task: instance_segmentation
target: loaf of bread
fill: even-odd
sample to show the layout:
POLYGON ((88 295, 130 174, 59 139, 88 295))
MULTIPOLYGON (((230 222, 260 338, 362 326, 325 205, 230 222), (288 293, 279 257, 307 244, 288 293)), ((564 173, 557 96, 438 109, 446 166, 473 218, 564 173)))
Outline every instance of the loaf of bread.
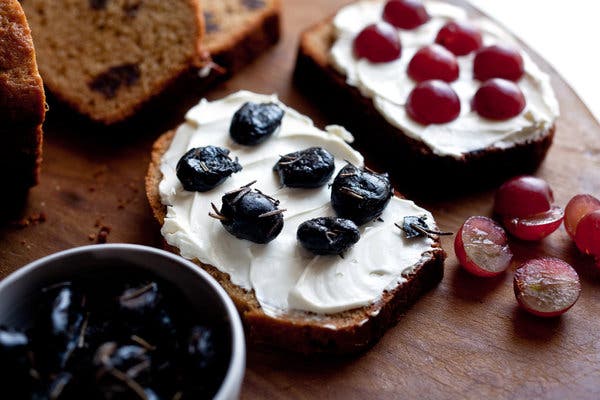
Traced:
POLYGON ((3 184, 10 195, 25 193, 32 186, 37 185, 42 151, 42 125, 45 114, 45 98, 42 80, 38 72, 36 57, 29 27, 20 4, 17 0, 3 0, 0 4, 0 133, 3 143, 0 149, 0 173, 3 184))
POLYGON ((248 63, 270 46, 278 41, 280 34, 280 0, 203 0, 202 5, 205 21, 206 32, 203 43, 215 62, 230 74, 248 63))
MULTIPOLYGON (((404 131, 392 117, 382 114, 380 101, 376 106, 372 95, 368 94, 369 90, 348 83, 348 78, 336 66, 332 49, 339 35, 334 23, 334 17, 330 17, 305 31, 301 36, 294 76, 296 86, 355 133, 357 146, 395 177, 400 190, 412 194, 440 196, 451 195, 456 190, 467 190, 491 186, 509 176, 532 172, 538 167, 545 157, 553 141, 555 126, 554 122, 534 126, 524 139, 519 138, 510 143, 502 141, 458 154, 450 154, 438 151, 419 138, 404 131), (435 182, 430 180, 435 176, 435 182)), ((551 93, 549 81, 545 75, 541 83, 546 91, 551 93)), ((552 112, 558 113, 556 101, 551 94, 552 112)), ((411 56, 404 48, 402 56, 408 62, 411 56)), ((460 135, 460 132, 453 132, 450 127, 447 135, 460 135)), ((449 10, 449 5, 435 2, 444 6, 443 10, 449 10)), ((370 3, 384 4, 384 0, 377 0, 370 3)), ((360 5, 364 7, 369 1, 362 1, 360 5)), ((402 70, 398 70, 398 75, 407 73, 402 70)), ((463 104, 463 108, 470 108, 469 104, 463 104)), ((500 32, 502 37, 511 35, 500 32)), ((392 109, 396 104, 387 103, 392 109)), ((485 26, 489 26, 490 22, 486 19, 485 26)), ((539 69, 530 62, 531 68, 539 69)), ((430 28, 422 28, 428 33, 430 28)), ((426 6, 433 2, 425 1, 426 6)), ((391 88, 395 83, 388 83, 391 88)))
MULTIPOLYGON (((277 158, 277 151, 303 145, 301 136, 305 131, 309 142, 316 140, 358 160, 362 158, 350 148, 332 134, 317 131, 309 120, 290 109, 286 110, 281 132, 257 147, 237 146, 226 138, 229 114, 219 107, 235 108, 247 99, 267 100, 265 96, 240 92, 215 103, 216 108, 204 109, 205 101, 188 113, 195 116, 192 122, 184 124, 178 130, 165 133, 154 144, 146 180, 146 192, 153 213, 163 230, 166 248, 191 259, 215 278, 233 299, 246 326, 249 340, 303 353, 354 353, 366 349, 378 340, 422 294, 436 285, 442 278, 445 255, 438 237, 419 239, 415 242, 401 238, 402 232, 393 225, 407 209, 407 213, 427 213, 410 202, 393 198, 394 208, 384 217, 367 225, 357 246, 365 246, 341 259, 337 256, 324 256, 317 264, 317 271, 337 271, 334 276, 328 275, 315 278, 318 287, 327 287, 326 279, 349 279, 353 282, 343 290, 325 291, 335 298, 337 291, 360 293, 375 280, 380 278, 385 288, 374 294, 373 300, 320 312, 320 308, 310 310, 291 307, 273 309, 275 302, 265 303, 264 287, 241 287, 240 277, 247 276, 243 266, 249 253, 253 273, 260 274, 259 264, 272 271, 263 276, 272 288, 290 284, 289 275, 284 271, 311 270, 309 266, 315 259, 308 254, 298 253, 294 224, 324 207, 310 206, 307 212, 296 211, 286 220, 282 235, 269 243, 255 247, 248 241, 234 238, 213 220, 205 221, 212 200, 218 205, 221 194, 229 190, 234 183, 227 183, 206 193, 195 193, 184 191, 170 172, 189 142, 197 145, 201 135, 205 143, 228 143, 233 156, 245 155, 240 161, 244 169, 234 177, 241 183, 253 179, 258 180, 257 189, 269 187, 269 194, 283 197, 282 208, 299 206, 291 199, 300 198, 307 202, 312 195, 319 203, 326 200, 330 189, 325 186, 318 189, 282 189, 275 195, 273 191, 279 184, 275 181, 272 157, 277 158), (199 260, 204 256, 194 252, 200 248, 207 249, 219 259, 227 259, 231 265, 210 265, 199 260), (391 253, 390 259, 370 260, 361 267, 355 264, 369 257, 376 257, 379 251, 391 253), (271 254, 277 261, 273 263, 255 258, 254 254, 271 254), (398 249, 372 248, 387 241, 398 249), (199 130, 204 123, 210 128, 209 138, 199 130), (176 202, 190 206, 193 198, 192 209, 180 209, 176 202), (401 261, 408 253, 413 254, 411 261, 401 261), (242 250, 239 258, 234 254, 249 245, 249 251, 242 250), (359 278, 354 275, 358 270, 366 272, 359 278), (269 153, 269 145, 279 150, 269 153), (185 216, 195 216, 188 222, 185 216), (378 231, 382 236, 370 236, 378 231)), ((354 294, 345 300, 353 304, 358 300, 354 294)), ((276 293, 286 293, 277 288, 276 293)))
POLYGON ((53 94, 92 119, 107 124, 118 122, 130 116, 145 103, 158 94, 177 78, 194 66, 202 63, 201 43, 204 31, 202 14, 198 0, 26 0, 22 3, 32 30, 41 74, 47 87, 53 94))

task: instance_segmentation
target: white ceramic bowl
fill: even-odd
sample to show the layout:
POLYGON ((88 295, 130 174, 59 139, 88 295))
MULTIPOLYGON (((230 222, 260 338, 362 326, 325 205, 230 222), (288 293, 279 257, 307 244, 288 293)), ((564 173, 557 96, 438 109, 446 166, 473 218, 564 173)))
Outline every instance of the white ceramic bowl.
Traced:
POLYGON ((0 324, 25 328, 29 319, 25 311, 40 293, 40 289, 49 284, 71 279, 75 276, 120 266, 126 267, 130 270, 148 271, 177 288, 195 307, 199 312, 204 313, 200 318, 222 318, 225 314, 229 322, 231 342, 231 357, 226 376, 214 399, 222 400, 238 398, 244 374, 246 353, 243 328, 238 314, 232 301, 216 281, 207 273, 189 261, 168 252, 145 246, 126 244, 109 244, 79 247, 54 254, 35 261, 21 268, 0 282, 0 324))

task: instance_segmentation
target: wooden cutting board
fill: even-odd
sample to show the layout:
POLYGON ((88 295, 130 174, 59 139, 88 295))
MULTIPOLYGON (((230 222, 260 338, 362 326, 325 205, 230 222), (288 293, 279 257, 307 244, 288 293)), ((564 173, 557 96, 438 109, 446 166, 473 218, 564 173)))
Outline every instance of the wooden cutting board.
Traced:
MULTIPOLYGON (((600 391, 600 272, 594 269, 591 260, 580 255, 562 228, 546 239, 532 244, 511 240, 516 262, 508 273, 495 279, 476 279, 459 268, 452 249, 452 238, 445 238, 443 244, 449 255, 443 282, 420 301, 367 354, 352 358, 308 358, 266 350, 249 349, 246 376, 242 392, 243 399, 271 398, 599 398, 600 391), (518 263, 528 258, 543 255, 559 257, 572 264, 580 274, 583 288, 581 298, 571 311, 559 318, 545 320, 532 317, 518 310, 512 290, 512 274, 518 263)), ((43 172, 40 185, 31 191, 22 214, 25 220, 0 226, 0 277, 4 276, 31 261, 60 250, 93 243, 102 227, 110 227, 107 242, 129 242, 161 247, 159 227, 153 219, 144 195, 143 182, 152 142, 162 131, 176 126, 182 119, 185 110, 200 98, 200 93, 184 97, 173 96, 173 104, 136 125, 117 129, 93 126, 53 101, 46 125, 43 172), (36 221, 42 212, 46 222, 36 221)), ((600 194, 600 127, 573 91, 548 64, 533 54, 542 67, 550 73, 561 107, 555 142, 538 175, 548 180, 554 190, 557 203, 563 206, 576 193, 600 194)), ((211 100, 240 89, 279 94, 284 102, 313 118, 319 126, 333 122, 294 89, 291 80, 299 32, 330 14, 347 1, 284 0, 283 37, 278 45, 232 79, 205 93, 211 100)), ((493 192, 485 192, 445 201, 421 203, 432 210, 442 229, 453 231, 470 215, 491 215, 493 192)), ((10 188, 4 188, 3 196, 10 197, 10 188)))

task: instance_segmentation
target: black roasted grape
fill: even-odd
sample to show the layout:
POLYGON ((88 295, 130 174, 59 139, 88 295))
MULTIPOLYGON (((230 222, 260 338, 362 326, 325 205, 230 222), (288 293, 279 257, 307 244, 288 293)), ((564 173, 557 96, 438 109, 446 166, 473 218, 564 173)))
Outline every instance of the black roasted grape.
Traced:
POLYGON ((354 222, 348 219, 329 217, 320 217, 303 222, 298 228, 297 233, 297 238, 303 247, 317 255, 330 255, 341 254, 357 242, 360 238, 360 232, 354 222))
POLYGON ((177 176, 186 191, 192 191, 202 192, 210 190, 219 185, 231 175, 242 170, 242 166, 238 163, 237 159, 233 160, 229 157, 230 150, 224 148, 213 146, 202 147, 194 148, 185 153, 178 162, 176 168, 177 176))
POLYGON ((281 184, 285 186, 297 188, 315 188, 326 184, 331 177, 335 169, 334 158, 328 151, 320 147, 312 147, 307 149, 287 154, 281 157, 279 161, 275 164, 274 169, 279 175, 281 184))
POLYGON ((351 164, 347 164, 337 175, 332 185, 331 204, 339 217, 350 219, 359 225, 372 221, 382 213, 393 195, 393 189, 388 174, 378 174, 364 168, 359 168, 351 164))
POLYGON ((232 139, 239 144, 246 145, 256 145, 263 142, 279 128, 285 112, 275 103, 260 103, 247 102, 235 113, 232 119, 229 131, 232 139))
POLYGON ((264 244, 269 242, 279 235, 283 227, 284 223, 282 213, 287 210, 282 209, 278 209, 279 202, 271 197, 257 190, 252 190, 249 184, 234 191, 226 193, 222 198, 222 206, 220 212, 213 203, 213 209, 215 213, 208 213, 213 217, 219 219, 226 230, 230 233, 238 238, 248 240, 260 244, 264 244))

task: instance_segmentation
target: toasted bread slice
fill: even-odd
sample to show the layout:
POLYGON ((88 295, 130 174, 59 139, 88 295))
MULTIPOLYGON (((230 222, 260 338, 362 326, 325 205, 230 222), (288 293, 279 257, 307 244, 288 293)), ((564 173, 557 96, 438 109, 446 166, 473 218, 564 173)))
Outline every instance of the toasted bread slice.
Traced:
POLYGON ((120 121, 132 115, 145 103, 160 93, 172 82, 202 60, 201 42, 204 30, 202 14, 198 0, 115 0, 81 1, 59 0, 27 0, 22 3, 31 27, 36 48, 41 75, 51 92, 80 112, 94 120, 109 124, 120 121))
MULTIPOLYGON (((419 263, 409 275, 404 276, 407 281, 383 292, 378 300, 367 306, 333 314, 316 314, 307 312, 295 311, 274 317, 265 313, 261 307, 253 291, 247 291, 231 282, 229 275, 212 266, 193 260, 201 267, 212 275, 223 287, 231 297, 239 310, 245 325, 249 340, 254 343, 261 343, 297 352, 310 354, 319 353, 343 354, 359 352, 368 348, 378 340, 390 326, 393 326, 405 310, 427 291, 435 286, 442 278, 445 252, 441 249, 439 239, 436 239, 431 250, 423 254, 419 263)), ((165 219, 167 207, 160 201, 159 184, 163 177, 160 169, 162 156, 168 150, 176 131, 170 131, 161 136, 154 144, 149 167, 146 178, 146 193, 154 215, 161 226, 165 219)), ((169 250, 178 253, 178 249, 165 244, 169 250)))
POLYGON ((426 144, 407 135, 400 129, 390 124, 375 107, 371 98, 363 96, 359 89, 346 83, 346 77, 334 68, 331 61, 330 50, 336 38, 332 16, 305 31, 301 36, 294 76, 296 86, 311 97, 355 134, 357 146, 366 153, 375 164, 390 172, 403 192, 438 196, 455 193, 454 189, 474 189, 491 186, 506 177, 535 171, 546 155, 552 143, 555 131, 555 124, 526 140, 509 147, 491 147, 466 153, 461 158, 436 155, 426 144), (435 183, 430 182, 432 176, 436 176, 435 183))
POLYGON ((206 33, 203 43, 213 60, 229 74, 238 70, 243 66, 247 64, 266 49, 278 41, 280 34, 280 0, 203 0, 202 4, 205 21, 206 33))
POLYGON ((42 80, 39 74, 30 30, 20 3, 16 0, 7 0, 0 3, 0 133, 3 143, 0 153, 0 169, 3 182, 13 195, 25 193, 32 186, 37 185, 42 149, 42 125, 45 115, 45 97, 42 80))

